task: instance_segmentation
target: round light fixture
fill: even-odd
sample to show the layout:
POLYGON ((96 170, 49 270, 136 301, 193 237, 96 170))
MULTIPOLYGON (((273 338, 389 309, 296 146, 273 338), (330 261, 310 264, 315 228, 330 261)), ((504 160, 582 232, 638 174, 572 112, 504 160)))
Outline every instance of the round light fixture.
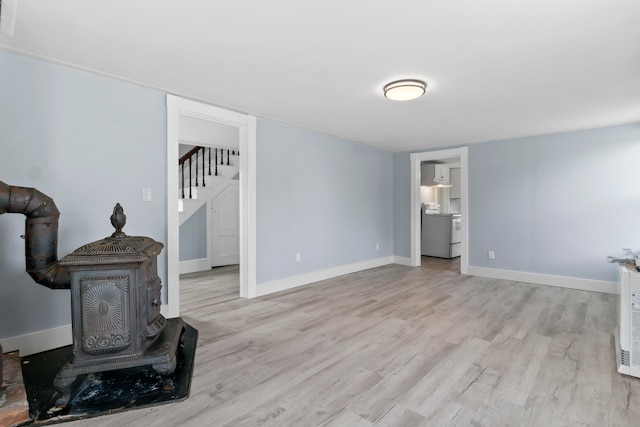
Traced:
POLYGON ((418 98, 424 94, 427 86, 425 82, 418 80, 408 80, 400 80, 392 82, 384 86, 383 90, 386 98, 396 101, 403 101, 412 100, 418 98))

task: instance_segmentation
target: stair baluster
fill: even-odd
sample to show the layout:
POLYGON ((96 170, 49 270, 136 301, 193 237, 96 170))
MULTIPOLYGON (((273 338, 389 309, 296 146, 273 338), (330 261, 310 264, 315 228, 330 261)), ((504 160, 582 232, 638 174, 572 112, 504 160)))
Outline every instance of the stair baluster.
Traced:
POLYGON ((189 157, 189 198, 192 199, 192 157, 189 157))
MULTIPOLYGON (((195 187, 200 186, 198 173, 199 167, 199 156, 202 155, 202 187, 206 186, 205 175, 212 175, 211 166, 211 147, 195 146, 178 160, 182 175, 181 182, 181 198, 186 198, 185 185, 186 178, 185 175, 185 162, 189 162, 188 166, 189 180, 188 184, 189 188, 188 198, 193 199, 192 187, 193 188, 192 180, 195 179, 195 187), (195 160, 196 172, 194 177, 193 170, 193 159, 195 155, 195 160), (208 158, 208 166, 207 163, 207 156, 208 158)), ((225 149, 214 147, 214 167, 213 176, 219 176, 218 169, 218 165, 225 165, 224 153, 225 149)), ((230 159, 231 155, 240 155, 239 150, 234 150, 226 149, 227 153, 226 165, 231 166, 230 159)))
POLYGON ((184 190, 185 185, 184 165, 184 162, 181 162, 182 176, 182 186, 181 184, 182 189, 181 194, 181 198, 183 199, 185 198, 185 194, 184 190))
MULTIPOLYGON (((198 181, 198 153, 199 147, 196 147, 195 158, 196 167, 195 182, 195 186, 197 187, 199 186, 198 181)), ((192 156, 193 158, 193 155, 192 156)))
POLYGON ((206 163, 205 158, 205 148, 203 147, 201 147, 202 157, 202 161, 203 165, 202 170, 202 186, 205 187, 206 187, 205 174, 206 163))

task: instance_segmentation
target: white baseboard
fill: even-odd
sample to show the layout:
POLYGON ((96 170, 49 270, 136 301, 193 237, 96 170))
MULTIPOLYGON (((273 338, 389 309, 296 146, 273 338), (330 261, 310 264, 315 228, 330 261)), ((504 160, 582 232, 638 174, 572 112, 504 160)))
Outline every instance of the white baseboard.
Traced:
POLYGON ((613 294, 618 294, 616 282, 612 282, 578 278, 573 277, 549 275, 529 272, 506 270, 472 266, 468 266, 467 274, 484 277, 539 284, 581 290, 590 291, 613 294))
MULTIPOLYGON (((67 325, 50 329, 13 337, 0 339, 2 346, 2 350, 6 353, 18 350, 21 357, 65 346, 72 344, 72 325, 67 325)), ((161 312, 167 313, 167 307, 164 303, 161 308, 161 312)))
POLYGON ((203 259, 198 259, 183 261, 179 261, 179 274, 184 274, 203 271, 210 270, 211 266, 207 258, 201 258, 203 259))
POLYGON ((410 257, 406 257, 394 256, 393 259, 393 263, 401 265, 410 266, 411 266, 411 259, 410 257))
POLYGON ((319 281, 372 268, 394 263, 394 256, 380 258, 352 264, 336 267, 277 280, 261 283, 256 286, 256 296, 261 296, 289 289, 319 281))
POLYGON ((0 339, 3 348, 3 352, 19 351, 21 357, 53 349, 72 344, 72 328, 70 324, 63 326, 13 337, 0 339))
MULTIPOLYGON (((467 274, 484 277, 538 284, 604 293, 617 294, 617 282, 612 282, 518 271, 469 266, 467 274)), ((258 284, 257 289, 257 297, 280 291, 339 276, 393 263, 404 265, 410 265, 410 258, 392 256, 323 270, 305 274, 258 284)), ((72 344, 72 329, 71 324, 24 335, 1 339, 4 353, 19 350, 21 357, 72 344)), ((166 311, 166 306, 163 306, 161 311, 166 311)))
POLYGON ((160 312, 165 318, 169 318, 169 309, 168 304, 163 304, 162 303, 160 312))

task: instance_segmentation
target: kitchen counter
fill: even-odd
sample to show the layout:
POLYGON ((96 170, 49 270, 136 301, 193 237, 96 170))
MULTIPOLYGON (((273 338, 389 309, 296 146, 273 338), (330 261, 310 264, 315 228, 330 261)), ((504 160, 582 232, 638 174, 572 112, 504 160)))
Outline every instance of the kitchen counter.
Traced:
POLYGON ((446 258, 454 258, 460 256, 461 252, 461 214, 443 213, 427 213, 423 211, 421 233, 421 254, 427 256, 446 258))

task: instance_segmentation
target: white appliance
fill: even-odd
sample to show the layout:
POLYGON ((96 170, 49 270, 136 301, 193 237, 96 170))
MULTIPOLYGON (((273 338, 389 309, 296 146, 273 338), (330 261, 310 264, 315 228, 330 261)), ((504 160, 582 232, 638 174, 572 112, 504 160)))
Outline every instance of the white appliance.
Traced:
POLYGON ((640 377, 640 272, 637 271, 635 265, 630 263, 618 263, 619 281, 619 304, 617 312, 617 316, 618 324, 616 328, 615 335, 616 356, 618 372, 623 374, 640 377))
POLYGON ((421 248, 421 255, 444 258, 455 258, 461 255, 461 214, 433 214, 423 212, 422 219, 421 248))

